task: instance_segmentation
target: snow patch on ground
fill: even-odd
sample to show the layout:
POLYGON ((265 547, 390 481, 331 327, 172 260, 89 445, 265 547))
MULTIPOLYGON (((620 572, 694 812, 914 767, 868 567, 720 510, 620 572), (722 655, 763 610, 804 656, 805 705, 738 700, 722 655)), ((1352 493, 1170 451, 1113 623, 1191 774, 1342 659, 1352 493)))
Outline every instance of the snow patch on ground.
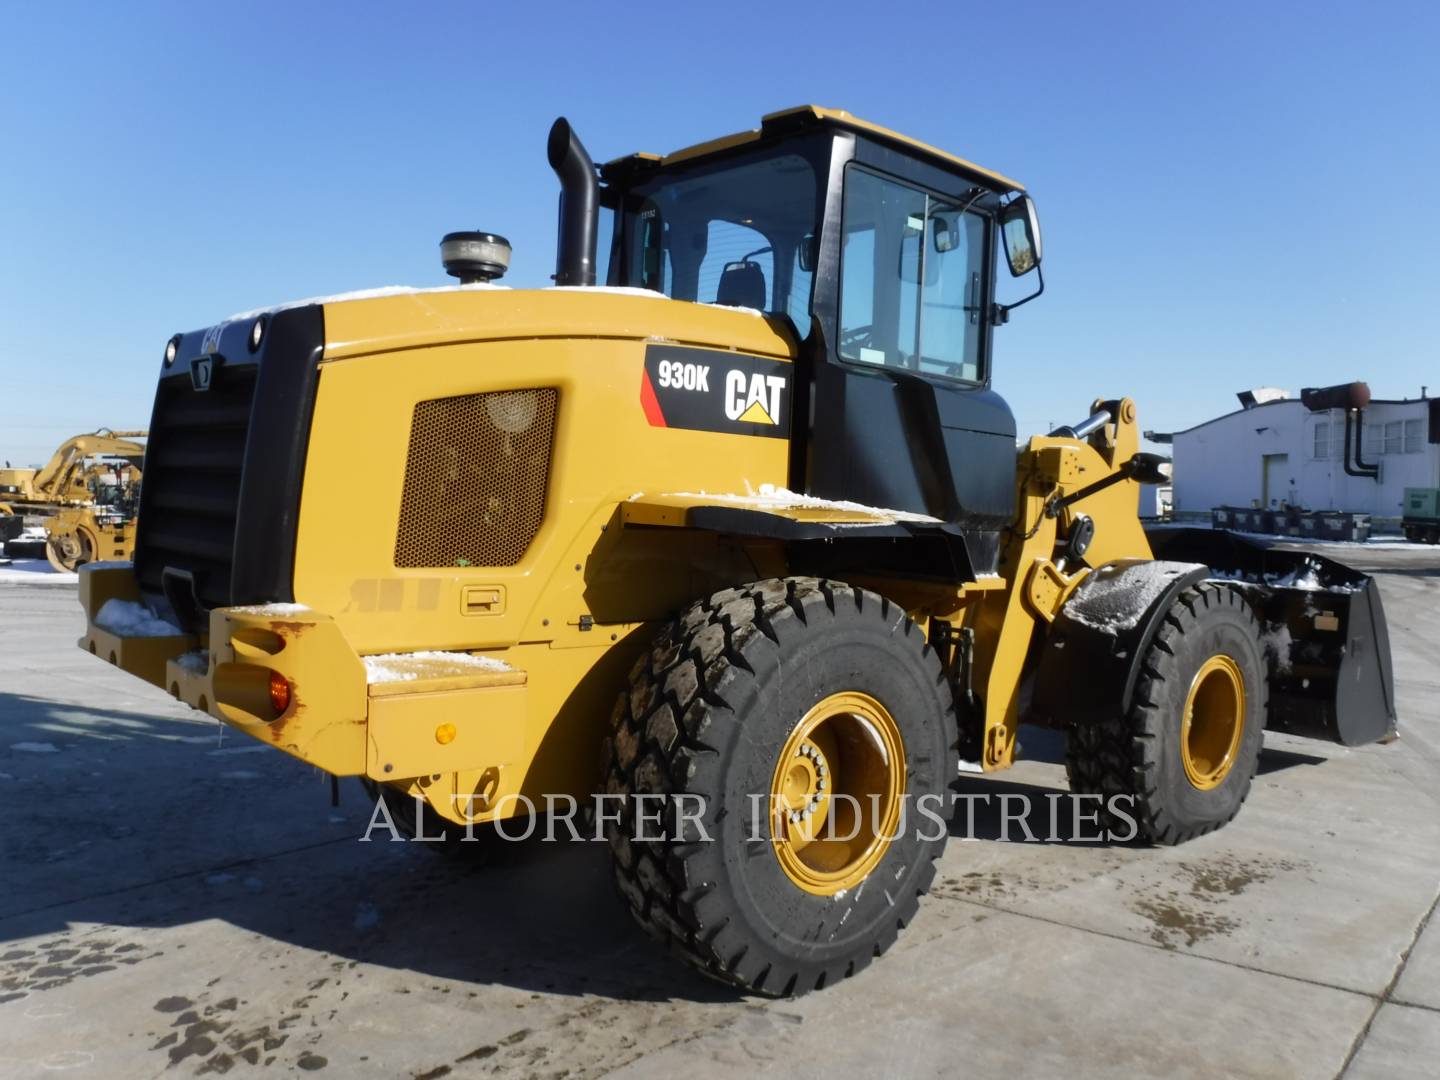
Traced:
POLYGON ((11 744, 10 749, 14 751, 34 753, 55 753, 59 752, 58 748, 53 744, 48 742, 19 742, 21 743, 11 744))
POLYGON ((154 616, 139 602, 111 599, 102 606, 95 618, 96 625, 123 637, 159 637, 182 636, 184 632, 178 627, 154 616))
POLYGON ((74 572, 55 572, 46 559, 27 559, 15 558, 7 565, 0 564, 0 583, 8 584, 57 585, 78 584, 78 574, 74 572))
POLYGON ((415 680, 426 675, 414 665, 433 664, 439 666, 494 672, 506 672, 515 670, 508 663, 494 658, 462 653, 435 651, 423 651, 411 653, 378 654, 362 658, 367 672, 367 684, 415 680))
POLYGON ((1159 595, 1177 578, 1195 569, 1206 569, 1198 564, 1162 562, 1144 562, 1136 564, 1104 567, 1087 576, 1063 610, 1073 621, 1112 634, 1132 628, 1159 595))
MULTIPOLYGON (((663 497, 705 500, 764 510, 802 509, 825 510, 869 514, 892 522, 899 521, 927 523, 940 523, 940 519, 926 515, 892 509, 876 507, 843 500, 828 500, 796 493, 769 483, 761 484, 757 492, 745 495, 722 493, 690 492, 668 493, 663 497)), ((642 495, 631 496, 632 501, 642 495)))

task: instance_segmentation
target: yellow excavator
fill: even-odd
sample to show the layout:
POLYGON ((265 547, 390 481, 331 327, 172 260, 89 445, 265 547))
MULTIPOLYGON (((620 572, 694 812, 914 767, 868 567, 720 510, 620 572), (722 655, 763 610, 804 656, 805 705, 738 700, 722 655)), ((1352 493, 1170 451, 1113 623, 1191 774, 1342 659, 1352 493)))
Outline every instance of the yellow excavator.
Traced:
POLYGON ((1064 730, 1071 786, 1115 838, 1177 844, 1226 824, 1247 797, 1267 726, 1356 745, 1393 733, 1395 714, 1383 609, 1371 580, 1330 561, 1203 531, 1144 532, 1136 512, 1140 485, 1164 481, 1169 463, 1140 451, 1136 403, 1119 393, 1096 394, 1079 423, 1017 442, 1012 410, 993 388, 1005 323, 1044 288, 1036 204, 1017 181, 844 112, 805 106, 765 116, 757 128, 667 154, 635 153, 596 167, 567 121, 555 122, 546 149, 561 186, 555 288, 504 289, 510 245, 489 231, 448 233, 440 247, 452 286, 364 293, 274 308, 172 336, 160 356, 134 565, 82 569, 83 649, 267 744, 374 792, 376 817, 414 834, 460 841, 479 827, 517 834, 592 797, 622 898, 643 928, 704 974, 763 995, 811 991, 862 970, 911 922, 936 870, 961 769, 990 772, 1012 764, 1022 721, 1064 730), (354 508, 356 462, 366 463, 365 519, 354 508))
POLYGON ((89 561, 126 561, 132 556, 143 461, 145 431, 115 431, 103 428, 65 440, 45 465, 37 469, 0 468, 0 514, 12 519, 32 515, 41 517, 46 532, 45 553, 56 571, 71 572, 89 561))

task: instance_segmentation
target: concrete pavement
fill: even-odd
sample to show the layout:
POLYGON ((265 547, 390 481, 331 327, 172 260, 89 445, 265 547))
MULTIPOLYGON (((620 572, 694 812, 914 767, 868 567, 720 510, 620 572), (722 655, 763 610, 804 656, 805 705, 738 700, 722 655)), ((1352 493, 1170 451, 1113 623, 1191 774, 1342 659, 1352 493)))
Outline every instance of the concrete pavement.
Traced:
MULTIPOLYGON (((0 797, 8 822, 0 841, 0 1076, 140 1077, 276 1070, 344 1076, 718 1076, 746 1071, 881 1076, 1434 1076, 1440 1056, 1440 930, 1432 916, 1440 889, 1440 688, 1440 551, 1418 548, 1339 555, 1379 576, 1390 622, 1403 736, 1397 743, 1354 750, 1271 735, 1251 799, 1231 827, 1175 850, 981 840, 952 842, 920 916, 892 951, 857 978, 792 1002, 744 999, 688 974, 634 930, 612 895, 601 845, 517 845, 486 867, 405 844, 357 842, 371 809, 353 784, 332 809, 327 778, 227 731, 75 649, 82 623, 73 587, 0 581, 0 797)), ((972 792, 1062 793, 1059 741, 1047 732, 1025 732, 1026 760, 1009 773, 967 780, 972 792)), ((994 836, 997 811, 978 815, 977 835, 994 836)))

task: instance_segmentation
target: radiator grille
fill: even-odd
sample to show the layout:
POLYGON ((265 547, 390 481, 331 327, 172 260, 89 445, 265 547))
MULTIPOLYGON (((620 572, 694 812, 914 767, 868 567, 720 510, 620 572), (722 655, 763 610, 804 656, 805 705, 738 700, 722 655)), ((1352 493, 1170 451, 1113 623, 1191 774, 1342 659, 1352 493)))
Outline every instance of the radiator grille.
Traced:
POLYGON ((197 599, 207 607, 229 604, 241 475, 255 386, 255 365, 238 365, 226 369, 209 392, 193 392, 188 376, 170 376, 160 381, 147 444, 135 565, 140 588, 156 595, 162 591, 162 574, 167 567, 192 574, 197 599))
POLYGON ((558 396, 555 389, 529 389, 468 395, 418 402, 414 409, 394 559, 396 567, 512 566, 519 562, 538 531, 544 514, 558 396))

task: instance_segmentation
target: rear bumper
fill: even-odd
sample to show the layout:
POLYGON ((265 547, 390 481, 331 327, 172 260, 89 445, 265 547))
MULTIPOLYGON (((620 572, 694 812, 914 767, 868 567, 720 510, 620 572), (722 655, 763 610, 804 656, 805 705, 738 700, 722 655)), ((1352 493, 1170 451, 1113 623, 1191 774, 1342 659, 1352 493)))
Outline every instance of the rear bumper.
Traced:
POLYGON ((259 740, 336 776, 362 775, 387 782, 444 777, 447 790, 477 791, 476 778, 520 765, 525 746, 526 676, 522 670, 454 671, 442 666, 405 674, 402 680, 368 683, 366 666, 329 615, 292 604, 216 609, 209 614, 208 634, 149 636, 120 632, 97 623, 98 612, 111 600, 140 602, 140 593, 130 564, 92 564, 81 569, 79 595, 88 620, 80 648, 166 691, 179 700, 259 740), (289 702, 282 712, 276 709, 270 691, 273 674, 288 684, 289 702))

